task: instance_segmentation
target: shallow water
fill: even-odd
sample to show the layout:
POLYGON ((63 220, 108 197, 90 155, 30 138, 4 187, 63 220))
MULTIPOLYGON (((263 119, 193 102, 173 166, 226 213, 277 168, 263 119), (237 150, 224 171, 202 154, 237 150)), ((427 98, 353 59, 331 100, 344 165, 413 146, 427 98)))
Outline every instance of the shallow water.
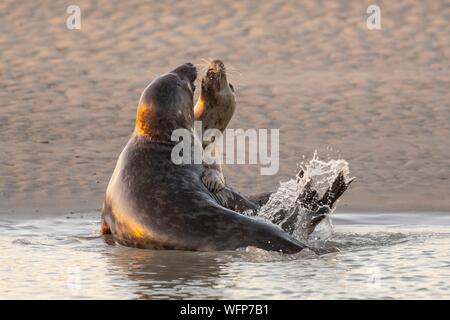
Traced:
POLYGON ((144 250, 108 245, 98 236, 100 213, 76 214, 59 217, 35 220, 0 218, 0 298, 46 298, 50 299, 97 298, 127 299, 132 298, 171 298, 278 299, 403 298, 425 298, 450 299, 450 214, 333 214, 334 233, 324 244, 314 240, 312 244, 338 247, 341 252, 317 256, 310 251, 294 255, 286 255, 249 248, 231 252, 214 252, 210 253, 144 250))

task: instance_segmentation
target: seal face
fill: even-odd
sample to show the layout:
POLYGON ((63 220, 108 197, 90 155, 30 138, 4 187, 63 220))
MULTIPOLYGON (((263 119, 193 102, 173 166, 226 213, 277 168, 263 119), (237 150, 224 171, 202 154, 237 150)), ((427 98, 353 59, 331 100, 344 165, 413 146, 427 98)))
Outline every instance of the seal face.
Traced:
POLYGON ((221 206, 213 195, 202 182, 201 176, 204 169, 202 165, 192 164, 175 165, 171 160, 172 143, 170 137, 173 130, 181 128, 193 130, 194 121, 193 106, 193 83, 197 73, 193 64, 185 64, 155 79, 144 91, 139 102, 134 133, 120 155, 108 186, 102 212, 104 234, 110 231, 115 241, 128 246, 157 249, 204 250, 232 250, 240 247, 253 246, 264 249, 292 253, 302 250, 305 246, 273 225, 245 216, 221 206))
POLYGON ((207 72, 205 77, 202 79, 200 96, 195 106, 194 112, 196 121, 202 121, 204 131, 208 129, 217 129, 223 132, 223 131, 227 126, 233 115, 235 110, 235 96, 234 87, 228 82, 224 63, 220 60, 214 60, 209 63, 207 72))
POLYGON ((196 68, 192 64, 187 63, 160 77, 151 82, 143 92, 141 96, 137 111, 135 133, 156 142, 170 142, 173 130, 180 128, 190 128, 194 117, 192 106, 193 93, 195 89, 194 82, 197 76, 196 68))

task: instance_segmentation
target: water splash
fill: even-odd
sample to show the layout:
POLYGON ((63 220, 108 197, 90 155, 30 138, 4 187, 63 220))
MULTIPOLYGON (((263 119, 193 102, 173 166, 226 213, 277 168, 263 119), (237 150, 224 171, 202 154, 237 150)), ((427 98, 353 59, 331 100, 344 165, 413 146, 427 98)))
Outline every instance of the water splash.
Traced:
POLYGON ((308 181, 312 180, 312 187, 321 194, 327 190, 332 184, 339 174, 342 172, 344 176, 346 183, 352 179, 349 176, 349 165, 347 161, 342 159, 325 161, 320 160, 316 152, 315 152, 312 159, 306 163, 302 162, 299 167, 304 173, 304 177, 300 180, 298 184, 300 188, 303 188, 308 181))
MULTIPOLYGON (((280 227, 297 239, 303 241, 308 239, 319 240, 327 239, 332 236, 333 227, 331 219, 329 214, 320 223, 311 234, 310 222, 317 210, 312 210, 305 205, 301 197, 307 187, 316 191, 319 198, 323 196, 325 192, 331 188, 334 181, 335 181, 341 173, 346 183, 350 182, 348 162, 342 159, 325 161, 319 160, 316 151, 309 162, 299 164, 299 172, 295 178, 285 182, 281 182, 277 191, 271 195, 267 203, 259 209, 257 216, 268 220, 280 227)), ((329 213, 334 212, 334 208, 330 208, 329 213)))

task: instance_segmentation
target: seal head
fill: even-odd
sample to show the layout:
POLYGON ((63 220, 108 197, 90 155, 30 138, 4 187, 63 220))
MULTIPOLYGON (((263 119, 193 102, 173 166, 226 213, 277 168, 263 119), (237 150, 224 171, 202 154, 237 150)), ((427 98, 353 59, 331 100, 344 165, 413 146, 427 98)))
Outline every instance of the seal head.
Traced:
POLYGON ((186 63, 169 72, 155 79, 146 87, 141 96, 137 110, 135 134, 139 136, 145 137, 156 142, 169 142, 173 131, 180 128, 191 129, 193 125, 194 118, 193 107, 193 96, 195 88, 194 82, 197 76, 197 71, 194 65, 190 63, 186 63))
POLYGON ((234 87, 228 82, 224 63, 220 60, 214 60, 209 63, 207 72, 201 83, 201 89, 200 96, 195 107, 195 120, 203 122, 203 130, 212 129, 217 129, 222 131, 226 128, 234 113, 236 104, 234 87))

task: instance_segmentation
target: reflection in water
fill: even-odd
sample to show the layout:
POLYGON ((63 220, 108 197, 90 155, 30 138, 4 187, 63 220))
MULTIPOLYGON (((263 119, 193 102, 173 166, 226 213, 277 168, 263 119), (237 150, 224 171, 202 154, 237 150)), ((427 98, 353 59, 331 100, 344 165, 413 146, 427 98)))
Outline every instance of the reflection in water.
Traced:
MULTIPOLYGON (((252 274, 252 269, 277 267, 273 264, 282 261, 287 262, 300 259, 317 258, 317 254, 307 250, 301 253, 293 255, 284 255, 280 253, 266 251, 256 248, 244 248, 234 252, 198 252, 176 251, 162 251, 142 250, 118 246, 112 253, 107 255, 110 263, 121 268, 126 275, 134 282, 139 284, 139 288, 135 292, 140 298, 147 299, 161 298, 190 299, 198 299, 206 297, 213 299, 227 298, 226 292, 234 292, 236 287, 240 288, 239 296, 252 298, 253 293, 251 287, 257 293, 261 285, 257 274, 252 274)), ((270 272, 276 272, 275 268, 270 272)))
POLYGON ((294 255, 285 255, 253 248, 247 248, 231 252, 211 252, 153 251, 107 245, 98 235, 99 225, 99 213, 86 214, 76 214, 58 218, 36 220, 0 219, 0 298, 99 298, 128 299, 132 298, 155 299, 163 298, 286 299, 387 298, 450 298, 450 246, 450 215, 417 214, 381 215, 335 215, 335 232, 327 244, 340 248, 341 252, 319 256, 307 251, 294 255))
MULTIPOLYGON (((145 299, 158 298, 198 298, 204 295, 203 288, 215 288, 220 277, 222 268, 226 266, 226 254, 222 262, 214 253, 202 253, 178 251, 161 251, 143 250, 118 246, 113 251, 113 253, 108 255, 108 262, 116 266, 120 267, 130 280, 138 284, 138 287, 135 292, 139 298, 145 299)), ((221 298, 213 290, 207 295, 211 298, 221 298)))

